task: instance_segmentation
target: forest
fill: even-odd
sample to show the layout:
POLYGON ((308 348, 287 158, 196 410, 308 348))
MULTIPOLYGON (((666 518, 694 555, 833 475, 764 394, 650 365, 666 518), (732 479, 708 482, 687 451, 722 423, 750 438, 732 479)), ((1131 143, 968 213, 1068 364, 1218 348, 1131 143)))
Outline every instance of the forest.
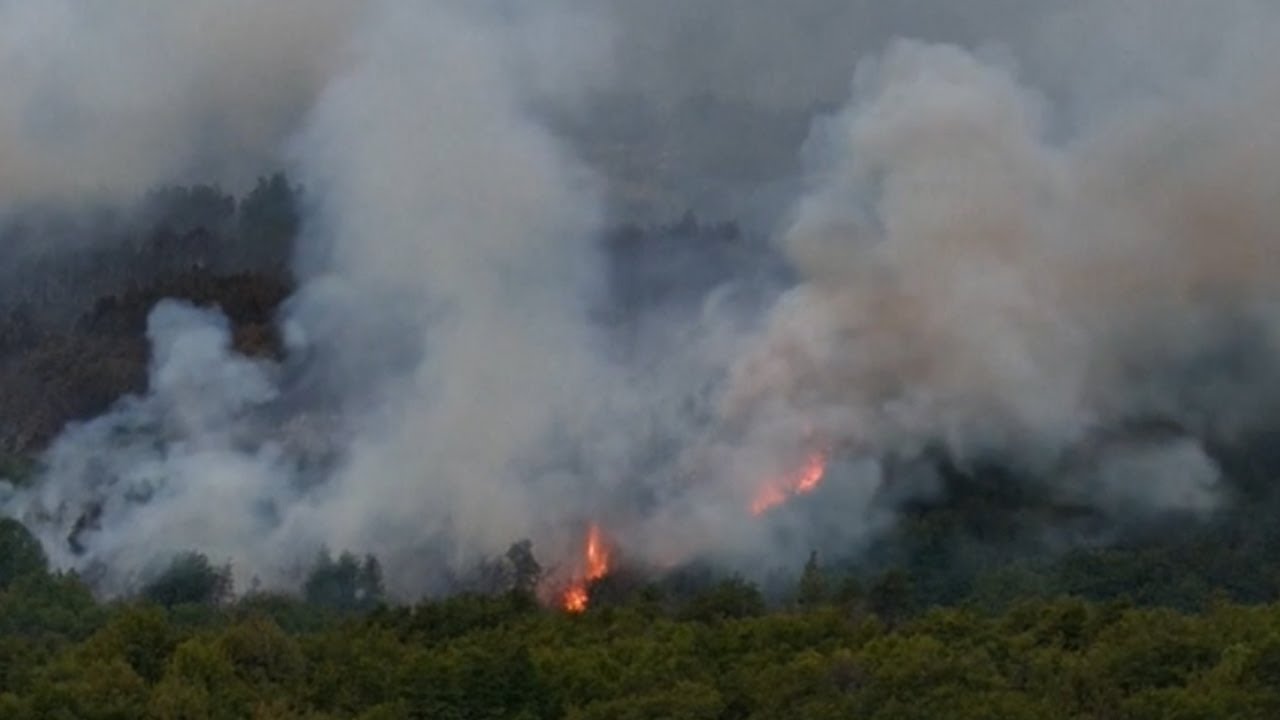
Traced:
POLYGON ((964 1, 727 0, 190 0, 168 3, 0 3, 0 720, 418 719, 443 720, 1157 720, 1280 719, 1280 403, 1280 4, 1253 0, 968 0, 964 1))
POLYGON ((39 548, 8 520, 0 528, 6 546, 0 576, 0 714, 7 718, 420 718, 495 719, 786 718, 1273 718, 1280 710, 1280 603, 1239 604, 1212 592, 1194 612, 1144 604, 1122 594, 1106 600, 1026 594, 996 599, 982 593, 950 606, 928 603, 905 574, 892 573, 868 583, 822 571, 813 557, 790 593, 769 603, 751 583, 733 577, 704 583, 650 582, 623 591, 603 579, 593 587, 590 607, 580 614, 547 607, 519 586, 493 595, 465 594, 402 606, 381 601, 376 562, 323 558, 311 572, 302 598, 251 592, 231 599, 220 571, 201 556, 185 556, 134 600, 101 604, 76 575, 47 572, 39 548))
MULTIPOLYGON (((174 547, 168 568, 140 579, 135 592, 107 600, 93 590, 94 577, 53 568, 36 538, 18 520, 0 519, 0 716, 8 718, 1192 718, 1273 718, 1280 708, 1280 542, 1265 435, 1215 449, 1231 476, 1232 502, 1215 514, 1169 514, 1117 524, 1090 508, 1067 508, 999 464, 960 467, 941 454, 935 459, 946 491, 901 507, 898 522, 875 536, 869 553, 853 546, 752 581, 705 562, 659 571, 622 562, 588 584, 584 612, 568 612, 547 594, 549 577, 528 540, 452 579, 453 591, 410 602, 390 598, 378 557, 321 553, 295 595, 233 585, 231 569, 198 552, 174 547), (1084 543, 1061 540, 1091 522, 1109 528, 1084 543)), ((107 402, 144 384, 143 315, 161 297, 175 296, 223 308, 232 320, 241 352, 278 354, 271 317, 293 282, 280 264, 298 230, 292 213, 299 190, 279 176, 261 181, 251 202, 238 202, 213 188, 168 188, 149 195, 150 222, 100 258, 92 277, 105 294, 76 312, 32 313, 30 300, 16 299, 4 350, 17 384, 30 377, 31 358, 46 356, 48 389, 107 402), (57 359, 62 340, 129 345, 124 384, 95 367, 57 359), (151 265, 131 265, 140 248, 150 248, 151 265)), ((622 345, 645 342, 642 318, 656 308, 678 306, 748 268, 770 281, 785 275, 775 264, 743 261, 762 252, 732 224, 705 224, 689 215, 670 225, 620 227, 604 238, 616 296, 600 315, 622 345), (671 266, 699 267, 700 277, 664 287, 671 266)), ((5 476, 19 487, 36 473, 49 429, 33 433, 10 407, 5 476)), ((51 430, 102 409, 70 405, 43 420, 51 430)), ((798 498, 791 509, 803 515, 811 498, 798 498)))

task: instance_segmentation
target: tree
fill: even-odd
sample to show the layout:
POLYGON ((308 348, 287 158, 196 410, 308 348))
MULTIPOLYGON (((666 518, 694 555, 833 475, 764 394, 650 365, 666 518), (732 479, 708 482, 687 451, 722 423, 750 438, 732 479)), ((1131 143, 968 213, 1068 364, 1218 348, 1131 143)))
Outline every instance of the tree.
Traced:
POLYGON ((868 601, 869 609, 890 627, 895 626, 913 611, 913 592, 910 579, 906 573, 895 569, 882 575, 870 589, 868 593, 868 601))
POLYGON ((708 590, 697 595, 688 605, 683 614, 686 619, 705 621, 750 617, 762 614, 765 609, 763 597, 756 586, 739 577, 734 577, 722 581, 708 590))
POLYGON ((47 562, 45 554, 38 541, 20 522, 10 518, 0 518, 0 590, 6 588, 16 579, 25 575, 47 572, 47 562))
POLYGON ((277 173, 267 178, 259 178, 255 187, 240 203, 238 222, 239 235, 248 255, 244 260, 251 266, 262 267, 284 267, 289 263, 292 253, 292 243, 299 231, 301 223, 301 214, 299 208, 299 189, 290 184, 285 175, 277 173))
POLYGON ((221 645, 208 638, 193 638, 177 646, 160 681, 152 692, 150 706, 152 716, 162 720, 198 717, 219 718, 243 717, 247 715, 249 690, 236 674, 236 668, 221 645))
POLYGON ((30 718, 75 718, 79 720, 120 720, 145 717, 147 693, 146 682, 136 674, 123 659, 116 658, 108 660, 83 662, 67 660, 58 665, 55 672, 38 681, 32 690, 30 698, 30 718))
POLYGON ((826 579, 820 568, 816 551, 812 551, 804 567, 797 589, 797 604, 803 608, 810 609, 825 603, 828 598, 826 579))
POLYGON ((205 555, 193 552, 177 555, 166 570, 146 585, 142 593, 145 598, 165 607, 187 604, 215 605, 224 603, 232 596, 232 582, 229 566, 214 567, 205 555))
POLYGON ((108 624, 79 646, 79 655, 82 659, 106 662, 117 659, 124 660, 135 673, 149 683, 158 681, 169 656, 177 644, 177 635, 174 627, 170 625, 164 611, 153 606, 131 605, 120 609, 111 617, 108 624))
POLYGON ((563 711, 554 691, 540 675, 526 647, 496 642, 478 646, 469 646, 466 650, 436 653, 421 657, 407 672, 403 693, 406 698, 410 717, 492 720, 515 718, 522 720, 539 720, 563 717, 563 711))
POLYGON ((511 545, 505 554, 512 573, 512 587, 515 591, 531 594, 535 592, 542 577, 542 569, 533 554, 531 540, 525 539, 511 545))
POLYGON ((385 595, 380 564, 374 555, 366 555, 362 561, 352 554, 345 552, 335 561, 327 551, 322 551, 304 585, 304 596, 309 603, 341 612, 365 612, 379 606, 385 595))
POLYGON ((269 619, 260 617, 250 617, 221 633, 219 647, 234 668, 236 676, 249 687, 270 691, 273 695, 284 689, 292 689, 305 670, 305 659, 296 641, 269 619))
POLYGON ((235 214, 236 200, 215 185, 195 185, 190 187, 182 186, 172 186, 159 188, 150 192, 144 202, 146 216, 155 228, 180 236, 201 230, 214 235, 221 234, 235 214))
POLYGON ((0 595, 0 634, 38 638, 81 641, 100 627, 107 613, 106 608, 96 603, 88 587, 74 574, 50 574, 39 573, 20 576, 0 595))
POLYGON ((861 606, 865 599, 862 584, 857 575, 849 574, 842 578, 839 585, 834 594, 835 601, 843 608, 847 610, 852 610, 861 606))
POLYGON ((253 190, 240 202, 239 221, 242 232, 256 238, 284 237, 291 238, 297 233, 301 221, 298 206, 298 190, 290 184, 285 174, 276 172, 269 177, 259 177, 253 190))

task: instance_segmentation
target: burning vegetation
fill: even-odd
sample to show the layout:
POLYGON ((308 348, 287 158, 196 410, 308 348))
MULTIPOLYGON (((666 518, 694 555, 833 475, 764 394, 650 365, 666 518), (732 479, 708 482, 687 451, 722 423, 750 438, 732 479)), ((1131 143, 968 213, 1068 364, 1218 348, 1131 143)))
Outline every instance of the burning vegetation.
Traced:
MULTIPOLYGON (((651 224, 706 205, 699 190, 671 214, 627 222, 607 199, 610 167, 580 167, 587 138, 575 136, 604 96, 559 107, 540 78, 587 79, 536 64, 557 11, 489 15, 435 2, 383 3, 360 19, 334 14, 289 53, 349 47, 350 52, 278 64, 272 93, 253 87, 242 115, 138 111, 138 120, 202 121, 114 143, 124 125, 95 105, 134 108, 132 81, 81 96, 72 65, 32 62, 58 71, 13 88, 15 117, 40 117, 50 133, 13 133, 30 123, 0 123, 2 190, 48 209, 0 216, 11 272, 0 290, 0 449, 15 456, 0 493, 0 512, 30 529, 56 568, 83 573, 105 597, 131 594, 180 550, 201 551, 232 567, 234 586, 299 592, 302 564, 325 548, 378 557, 391 597, 407 599, 466 590, 468 573, 515 539, 560 548, 565 526, 595 519, 569 553, 545 559, 565 571, 540 584, 527 551, 508 565, 551 606, 582 613, 599 579, 622 580, 613 533, 639 565, 668 568, 695 562, 768 574, 816 546, 854 565, 864 552, 936 505, 957 509, 932 537, 1033 546, 1046 535, 1102 543, 1144 523, 1197 518, 1270 501, 1277 462, 1254 461, 1280 410, 1280 245, 1273 199, 1279 186, 1271 32, 1280 22, 1270 11, 1218 30, 1229 52, 1194 73, 1171 73, 1155 117, 1146 99, 1093 108, 1062 107, 1069 89, 957 44, 890 41, 861 68, 830 69, 831 95, 795 105, 786 164, 738 199, 767 217, 722 212, 734 222, 651 224), (218 148, 194 148, 190 159, 149 157, 154 152, 208 140, 207 127, 271 132, 227 141, 265 154, 227 163, 243 181, 286 156, 296 179, 271 174, 239 198, 210 185, 153 192, 137 211, 89 212, 69 223, 59 202, 130 167, 147 172, 103 197, 110 204, 151 183, 199 177, 218 148), (1128 427, 1155 420, 1177 430, 1143 438, 1128 427), (103 148, 140 154, 104 155, 83 173, 75 161, 103 148), (264 97, 296 98, 297 108, 259 107, 264 97), (310 78, 292 93, 273 91, 286 78, 310 78)), ((744 153, 775 138, 739 107, 752 140, 724 146, 744 153)), ((731 92, 699 110, 698 140, 731 126, 709 120, 731 92)), ((209 79, 227 60, 218 55, 175 77, 209 79)), ((154 110, 189 96, 161 83, 154 110)), ((627 137, 655 117, 622 112, 627 137)), ((35 42, 30 53, 82 45, 35 42)), ((230 43, 198 44, 215 55, 230 43)))
POLYGON ((762 485, 753 498, 750 509, 752 515, 759 517, 774 508, 785 503, 794 496, 811 493, 819 487, 825 475, 829 459, 828 452, 817 450, 808 454, 800 466, 780 477, 772 478, 762 485))
POLYGON ((608 574, 611 568, 611 550, 598 525, 593 522, 589 527, 584 540, 580 565, 561 597, 560 606, 566 611, 572 613, 581 613, 588 608, 591 584, 608 574))
POLYGON ((1280 594, 1280 336, 1280 4, 1263 0, 906 3, 569 0, 518 4, 433 0, 191 0, 181 3, 0 3, 0 634, 0 717, 93 716, 349 716, 367 699, 369 717, 853 717, 946 715, 969 690, 987 688, 968 716, 1046 717, 1070 694, 1070 717, 1171 717, 1170 690, 1199 703, 1212 683, 1239 681, 1241 694, 1196 717, 1280 717, 1280 648, 1275 607, 1253 618, 1218 602, 1275 603, 1280 594), (1015 610, 1011 623, 921 613, 947 604, 995 611, 1058 595, 1214 612, 1199 631, 1169 614, 1130 634, 1134 613, 1116 605, 1015 610), (1059 654, 1033 673, 1046 704, 998 706, 1032 685, 1018 661, 996 663, 1020 676, 993 683, 990 665, 1031 649, 1059 654), (929 707, 904 710, 923 676, 966 680, 929 707), (600 626, 634 646, 581 649, 573 633, 600 626), (331 626, 332 644, 304 629, 362 614, 368 625, 331 626), (721 656, 747 639, 761 644, 759 657, 721 656), (796 700, 830 694, 826 714, 796 700), (355 656, 375 650, 389 673, 355 656), (376 642, 345 643, 362 626, 376 642))

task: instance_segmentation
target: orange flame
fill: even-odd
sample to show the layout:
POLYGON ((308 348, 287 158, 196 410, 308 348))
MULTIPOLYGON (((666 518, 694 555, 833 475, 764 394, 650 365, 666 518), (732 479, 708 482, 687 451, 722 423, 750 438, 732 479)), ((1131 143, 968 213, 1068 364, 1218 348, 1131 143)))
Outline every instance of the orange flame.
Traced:
POLYGON ((584 560, 584 568, 580 576, 576 578, 564 592, 561 603, 563 609, 572 613, 581 613, 587 608, 589 597, 589 584, 607 575, 610 567, 610 553, 598 525, 593 523, 589 527, 585 543, 584 560))
POLYGON ((759 489, 751 505, 751 513, 755 516, 759 516, 773 508, 784 503, 792 496, 810 493, 820 485, 825 473, 828 461, 827 453, 820 451, 815 451, 810 454, 799 468, 781 477, 772 480, 759 489))

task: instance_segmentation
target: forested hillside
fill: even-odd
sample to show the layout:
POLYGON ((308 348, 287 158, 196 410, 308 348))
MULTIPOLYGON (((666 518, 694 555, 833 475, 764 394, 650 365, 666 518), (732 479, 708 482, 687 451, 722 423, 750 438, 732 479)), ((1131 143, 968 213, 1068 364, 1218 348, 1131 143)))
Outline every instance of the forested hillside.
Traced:
POLYGON ((236 349, 254 356, 279 354, 274 320, 278 306, 293 289, 288 267, 299 226, 297 189, 279 174, 263 178, 240 200, 213 186, 166 186, 151 192, 133 210, 52 214, 32 212, 6 224, 3 234, 6 261, 0 286, 0 393, 6 400, 0 411, 0 451, 17 458, 41 452, 68 421, 86 419, 101 413, 122 396, 146 390, 146 317, 158 300, 171 297, 221 309, 233 323, 236 349))
POLYGON ((425 719, 438 720, 942 720, 1280 720, 1280 104, 1280 3, 1261 0, 898 0, 496 0, 185 0, 170 2, 0 2, 0 720, 425 719))
POLYGON ((360 573, 355 562, 333 560, 308 583, 308 600, 252 593, 228 603, 216 587, 217 570, 195 561, 180 582, 151 586, 148 599, 100 605, 76 577, 43 573, 35 559, 15 556, 10 545, 0 593, 0 714, 7 718, 335 718, 582 719, 913 718, 1128 718, 1274 718, 1280 711, 1280 603, 1245 606, 1211 600, 1194 615, 1120 601, 1021 599, 994 611, 971 604, 926 610, 913 607, 907 588, 891 579, 866 588, 849 579, 830 583, 809 572, 785 602, 769 608, 753 585, 731 578, 686 596, 654 583, 616 600, 600 598, 582 615, 547 608, 519 589, 491 597, 467 595, 401 607, 352 607, 360 573))
MULTIPOLYGON (((93 578, 51 569, 36 539, 16 520, 0 520, 0 710, 12 718, 256 717, 607 718, 1043 717, 1057 718, 1273 717, 1280 709, 1280 545, 1266 436, 1215 447, 1236 501, 1212 514, 1159 515, 1117 524, 1094 508, 1068 506, 998 464, 958 467, 944 453, 934 458, 944 490, 901 507, 899 521, 864 546, 847 546, 800 567, 779 567, 759 585, 699 562, 661 570, 620 562, 589 584, 585 614, 565 612, 548 598, 542 566, 526 542, 453 578, 455 596, 412 602, 389 600, 379 558, 323 555, 309 568, 299 597, 234 586, 229 568, 179 546, 167 570, 141 578, 134 594, 110 602, 93 596, 93 578)), ((20 485, 35 474, 43 445, 68 421, 89 417, 128 393, 146 389, 146 313, 169 296, 222 308, 232 323, 236 351, 282 358, 275 314, 293 286, 280 261, 298 230, 288 219, 294 193, 281 177, 260 184, 258 194, 276 187, 274 211, 209 190, 171 188, 150 196, 159 220, 117 243, 115 253, 151 253, 150 266, 110 258, 78 269, 84 285, 104 293, 76 307, 66 295, 56 309, 15 295, 4 335, 6 477, 20 485), (209 226, 209 207, 230 207, 231 217, 209 226), (255 259, 245 247, 266 242, 276 246, 255 259)), ((655 341, 648 323, 692 305, 733 279, 759 295, 786 281, 786 270, 732 224, 701 224, 690 215, 673 224, 619 227, 602 238, 612 291, 596 312, 617 348, 642 356, 655 341)), ((821 493, 796 499, 786 511, 802 517, 825 501, 821 493)))

